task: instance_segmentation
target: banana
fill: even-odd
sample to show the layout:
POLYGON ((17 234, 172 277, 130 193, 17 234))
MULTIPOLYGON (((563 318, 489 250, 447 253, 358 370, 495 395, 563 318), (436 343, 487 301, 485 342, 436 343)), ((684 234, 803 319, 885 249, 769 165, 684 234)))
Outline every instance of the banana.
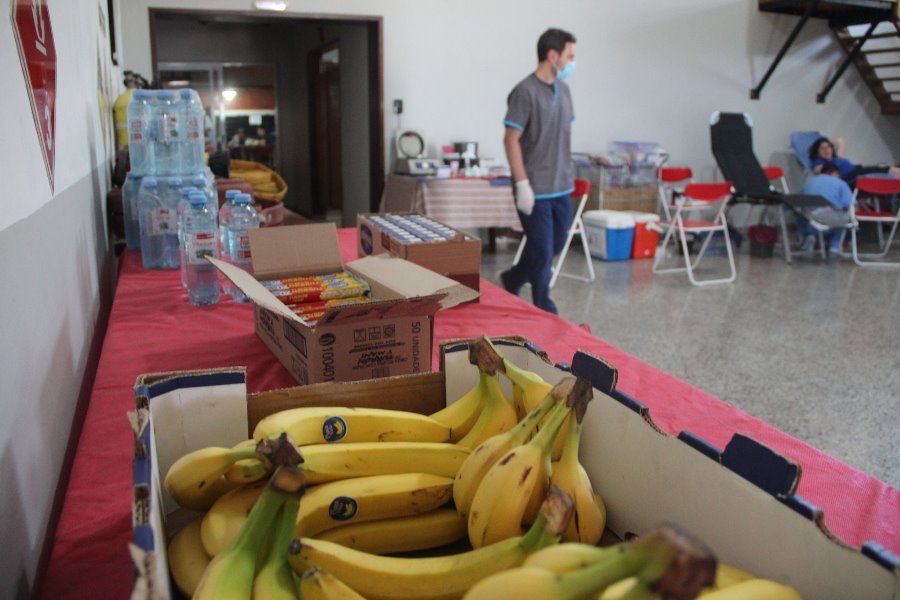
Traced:
POLYGON ((222 478, 236 461, 254 457, 256 453, 255 446, 242 444, 234 448, 208 447, 186 454, 177 460, 169 469, 164 480, 165 488, 179 505, 190 510, 205 511, 223 494, 236 486, 222 478))
POLYGON ((286 432, 295 445, 304 446, 309 444, 373 442, 450 442, 450 428, 427 416, 415 413, 400 411, 369 408, 325 407, 302 407, 279 412, 264 418, 255 427, 253 437, 259 441, 286 432))
POLYGON ((299 496, 292 495, 286 498, 275 523, 276 528, 272 536, 266 561, 257 574, 253 582, 252 600, 299 600, 298 592, 293 577, 293 572, 287 560, 289 547, 294 535, 300 501, 299 496))
POLYGON ((211 559, 203 547, 200 536, 200 519, 190 523, 179 531, 173 538, 168 546, 167 554, 169 566, 176 585, 183 594, 188 597, 192 596, 203 574, 211 559))
POLYGON ((393 554, 435 548, 453 543, 465 537, 466 533, 466 519, 453 508, 441 508, 423 514, 371 521, 332 528, 317 535, 316 539, 332 542, 363 552, 375 554, 393 554))
POLYGON ((261 460, 257 458, 249 458, 236 461, 225 474, 225 480, 232 484, 243 485, 263 479, 269 475, 269 470, 266 464, 261 460))
POLYGON ((408 473, 428 473, 453 478, 471 452, 468 448, 454 444, 422 442, 362 442, 364 443, 330 445, 320 444, 301 447, 303 462, 300 466, 306 475, 308 483, 314 484, 350 478, 377 475, 408 473))
POLYGON ((470 543, 477 548, 497 542, 510 537, 521 535, 522 523, 530 500, 535 490, 547 489, 550 467, 549 451, 563 421, 569 413, 576 400, 582 400, 586 390, 590 390, 590 383, 583 379, 566 378, 554 387, 550 395, 557 400, 567 397, 567 402, 558 404, 551 413, 547 425, 538 432, 530 442, 511 450, 487 471, 475 493, 468 516, 468 531, 470 543))
POLYGON ((453 488, 453 497, 456 508, 460 515, 467 516, 474 496, 478 487, 485 475, 495 463, 513 449, 525 443, 554 404, 555 400, 551 395, 545 395, 544 399, 524 418, 510 430, 487 439, 471 452, 456 475, 453 488))
POLYGON ((434 420, 450 428, 451 434, 450 441, 455 443, 462 439, 471 429, 478 419, 484 404, 484 388, 479 377, 479 382, 456 401, 430 416, 434 420))
POLYGON ((529 556, 522 566, 541 568, 560 575, 588 566, 608 557, 613 550, 580 543, 563 543, 558 545, 547 547, 529 556))
POLYGON ((565 437, 565 444, 560 460, 552 471, 550 483, 572 496, 575 506, 575 515, 564 536, 566 542, 579 542, 593 546, 598 543, 604 531, 606 520, 606 508, 599 496, 595 494, 589 478, 578 457, 579 447, 583 425, 576 419, 569 418, 570 427, 565 437))
POLYGON ((356 478, 328 483, 308 488, 298 514, 295 533, 296 537, 311 537, 329 529, 347 524, 412 515, 431 511, 449 502, 452 496, 452 479, 425 473, 403 473, 356 478))
POLYGON ((216 556, 226 548, 238 535, 247 518, 266 486, 265 482, 258 482, 230 491, 217 500, 203 518, 201 524, 201 539, 206 552, 211 556, 216 556))
POLYGON ((755 578, 755 576, 745 571, 721 562, 719 562, 716 574, 715 588, 720 589, 755 578))
POLYGON ((536 373, 520 368, 510 361, 504 358, 503 362, 505 375, 512 384, 514 402, 520 419, 534 410, 549 393, 553 386, 545 381, 536 373))
POLYGON ((304 572, 300 577, 299 589, 301 600, 366 600, 348 586, 324 570, 312 568, 304 572))
POLYGON ((694 598, 703 586, 715 579, 715 559, 701 544, 670 528, 665 527, 635 540, 619 545, 605 558, 589 566, 560 575, 546 569, 530 566, 523 566, 498 573, 479 582, 464 596, 464 600, 494 600, 502 598, 514 598, 518 600, 575 600, 594 596, 615 583, 635 575, 639 579, 629 590, 627 598, 654 598, 656 593, 663 597, 694 598))
POLYGON ((480 372, 480 385, 484 391, 484 405, 477 420, 467 434, 456 443, 460 446, 473 449, 488 439, 512 428, 518 421, 515 409, 506 397, 503 392, 497 375, 480 372))
POLYGON ((303 476, 299 471, 290 467, 280 467, 273 476, 250 513, 248 519, 231 545, 214 557, 205 571, 193 596, 193 600, 203 600, 244 599, 251 597, 258 557, 263 548, 266 537, 274 525, 279 512, 284 504, 287 496, 302 494, 303 476))
POLYGON ((556 542, 571 515, 571 500, 564 494, 551 490, 534 525, 524 536, 507 539, 502 542, 460 554, 425 558, 398 558, 373 555, 321 540, 302 538, 293 542, 289 559, 296 572, 301 572, 313 567, 326 570, 358 592, 371 600, 386 600, 414 598, 418 600, 448 600, 458 598, 477 582, 493 573, 518 566, 529 553, 556 542))
POLYGON ((704 600, 755 600, 759 599, 772 600, 802 600, 802 596, 794 589, 776 582, 762 579, 751 579, 701 595, 704 600))

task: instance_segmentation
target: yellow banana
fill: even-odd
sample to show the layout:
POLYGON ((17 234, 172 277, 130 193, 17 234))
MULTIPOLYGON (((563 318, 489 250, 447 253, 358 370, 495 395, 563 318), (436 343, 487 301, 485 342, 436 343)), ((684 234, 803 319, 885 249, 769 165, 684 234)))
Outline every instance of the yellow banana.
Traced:
POLYGON ((479 377, 479 382, 456 401, 429 416, 434 420, 450 428, 451 434, 450 441, 455 443, 462 439, 471 429, 478 419, 484 404, 484 388, 479 377))
POLYGON ((201 539, 206 552, 211 556, 216 556, 227 547, 238 535, 247 518, 266 486, 265 482, 257 482, 231 491, 224 495, 215 502, 202 520, 201 527, 201 539))
POLYGON ((301 447, 303 461, 299 466, 304 472, 309 483, 314 484, 349 478, 375 475, 409 473, 427 473, 453 478, 471 451, 467 448, 453 444, 421 442, 373 442, 333 445, 320 444, 301 447))
POLYGON ((335 527, 316 535, 316 539, 332 542, 363 552, 375 554, 393 554, 435 548, 453 543, 465 537, 466 533, 466 519, 453 508, 441 508, 423 514, 371 521, 335 527))
POLYGON ((188 524, 175 535, 168 546, 167 554, 169 566, 176 585, 180 591, 188 597, 192 596, 203 574, 211 559, 203 547, 200 536, 200 520, 198 519, 188 524))
POLYGON ((755 600, 759 599, 772 600, 802 600, 802 596, 794 589, 776 582, 762 579, 750 579, 702 595, 703 600, 755 600))
POLYGON ((480 372, 480 384, 484 390, 484 405, 476 422, 465 436, 456 443, 460 446, 473 449, 491 437, 511 429, 518 421, 515 409, 503 393, 498 376, 480 372))
POLYGON ((595 494, 589 478, 578 457, 580 440, 583 426, 575 419, 569 418, 570 427, 565 439, 565 445, 559 462, 555 464, 550 480, 551 484, 568 493, 573 499, 575 507, 575 515, 564 536, 564 540, 570 542, 579 542, 593 546, 598 543, 604 531, 606 520, 606 508, 601 498, 595 494))
POLYGON ((612 550, 580 543, 563 543, 558 545, 547 547, 529 556, 522 566, 541 568, 559 575, 588 566, 608 557, 612 550))
POLYGON ((186 454, 177 460, 169 469, 164 480, 164 486, 180 506, 194 511, 206 511, 222 494, 237 486, 222 478, 236 461, 256 456, 255 446, 242 444, 234 448, 208 447, 186 454))
POLYGON ((719 589, 731 586, 741 582, 757 578, 748 572, 721 562, 719 562, 716 574, 715 588, 719 589))
POLYGON ((298 514, 295 537, 311 537, 331 528, 354 523, 412 515, 431 511, 449 502, 452 496, 452 479, 424 473, 404 473, 398 474, 363 477, 332 482, 308 488, 298 514))
POLYGON ((465 595, 464 600, 494 600, 513 597, 517 600, 574 600, 592 597, 619 581, 636 575, 639 580, 629 589, 628 598, 651 598, 658 592, 663 597, 694 598, 703 586, 715 579, 715 560, 702 545, 671 529, 663 528, 648 535, 620 545, 605 558, 586 567, 560 575, 543 568, 523 566, 495 574, 482 580, 465 595), (654 586, 659 586, 660 590, 650 591, 654 586))
POLYGON ((265 539, 272 528, 287 496, 301 493, 303 482, 302 474, 298 470, 287 467, 281 467, 275 473, 251 511, 248 519, 231 545, 214 557, 205 571, 193 596, 193 600, 209 600, 238 599, 245 600, 251 596, 258 557, 264 551, 265 539))
POLYGON ((518 566, 529 553, 556 541, 571 515, 571 501, 563 494, 551 491, 536 522, 524 536, 507 539, 502 542, 460 554, 425 558, 401 558, 373 555, 321 540, 302 538, 293 542, 289 560, 298 573, 312 567, 326 570, 358 592, 371 600, 415 599, 420 600, 448 600, 458 598, 477 582, 493 573, 518 566))
MULTIPOLYGON (((642 585, 639 578, 635 577, 629 577, 609 586, 597 596, 597 600, 620 600, 627 599, 631 594, 631 598, 639 592, 644 592, 645 586, 642 585)), ((652 595, 651 598, 656 599, 659 595, 652 595)))
POLYGON ((308 444, 374 442, 448 442, 450 438, 450 428, 425 415, 409 412, 368 408, 326 407, 303 407, 279 412, 262 419, 254 430, 254 439, 260 440, 287 433, 295 445, 303 446, 308 444))
MULTIPOLYGON (((536 488, 545 490, 549 480, 550 462, 549 451, 562 422, 572 409, 566 402, 556 406, 551 413, 547 425, 538 432, 531 441, 511 450, 490 468, 482 480, 475 493, 468 516, 468 532, 470 542, 475 549, 521 534, 523 521, 528 504, 536 488)), ((585 386, 591 386, 586 380, 580 379, 576 382, 575 378, 567 378, 554 387, 551 394, 557 400, 573 395, 581 399, 585 386)))
POLYGON ((464 462, 456 475, 453 488, 453 497, 456 508, 460 515, 467 516, 477 489, 483 478, 493 465, 510 451, 526 442, 543 418, 553 406, 555 400, 549 393, 530 413, 510 430, 487 439, 474 449, 464 462))
POLYGON ((545 381, 536 373, 520 368, 510 361, 504 358, 503 363, 505 376, 511 381, 515 406, 520 419, 535 409, 549 393, 553 386, 545 381))
POLYGON ((316 568, 310 568, 300 576, 299 587, 301 600, 366 600, 349 587, 326 571, 316 568))
POLYGON ((297 588, 293 576, 293 572, 287 560, 290 543, 294 537, 294 533, 300 501, 299 496, 291 495, 286 498, 275 522, 275 530, 271 536, 271 540, 266 561, 259 570, 253 582, 252 600, 299 600, 297 588))
POLYGON ((243 485, 264 479, 269 475, 270 471, 265 463, 261 460, 257 458, 249 458, 236 461, 225 474, 225 480, 236 485, 243 485))

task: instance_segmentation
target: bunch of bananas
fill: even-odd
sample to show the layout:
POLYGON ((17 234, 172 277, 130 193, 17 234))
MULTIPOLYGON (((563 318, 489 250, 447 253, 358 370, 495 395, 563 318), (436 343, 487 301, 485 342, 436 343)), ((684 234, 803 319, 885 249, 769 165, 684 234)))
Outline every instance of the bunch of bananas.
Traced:
POLYGON ((606 510, 578 458, 582 421, 593 391, 588 381, 569 377, 554 386, 503 358, 486 338, 470 344, 469 361, 479 369, 478 384, 453 403, 431 416, 379 409, 306 407, 275 413, 259 422, 252 438, 231 448, 206 448, 185 455, 174 463, 165 477, 165 489, 182 508, 206 513, 182 529, 169 541, 168 560, 175 583, 185 595, 199 598, 416 599, 473 598, 657 598, 656 593, 675 594, 674 597, 693 597, 705 585, 704 593, 714 594, 762 581, 714 562, 698 543, 668 529, 616 547, 596 547, 605 528, 606 510), (449 546, 466 539, 473 549, 467 552, 413 559, 388 556, 449 546), (679 596, 663 583, 675 578, 691 582, 679 596), (512 398, 507 398, 501 385, 501 376, 511 382, 512 398), (700 575, 685 576, 685 555, 700 575))

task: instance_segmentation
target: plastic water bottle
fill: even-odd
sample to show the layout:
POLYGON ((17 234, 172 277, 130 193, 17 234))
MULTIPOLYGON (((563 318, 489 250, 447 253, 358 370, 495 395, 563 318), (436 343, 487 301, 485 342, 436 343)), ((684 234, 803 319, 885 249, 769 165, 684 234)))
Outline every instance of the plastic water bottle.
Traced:
MULTIPOLYGON (((234 205, 231 210, 228 228, 228 249, 230 262, 248 272, 252 273, 251 251, 249 241, 249 230, 259 228, 259 215, 251 203, 252 198, 250 194, 239 194, 234 200, 234 205)), ((228 290, 233 299, 238 302, 246 302, 249 298, 235 286, 231 285, 228 290)))
POLYGON ((205 165, 204 160, 205 141, 204 134, 204 122, 205 114, 198 95, 193 89, 183 89, 180 93, 180 101, 179 106, 182 143, 181 164, 181 173, 192 173, 202 171, 205 165))
POLYGON ((208 179, 204 173, 200 172, 192 176, 190 180, 191 185, 201 192, 205 194, 208 202, 212 210, 218 213, 218 205, 212 188, 208 179))
POLYGON ((234 205, 234 199, 242 193, 238 190, 234 189, 225 190, 225 201, 220 208, 218 216, 219 226, 219 242, 220 252, 224 260, 228 260, 229 251, 228 248, 228 229, 231 211, 234 205))
POLYGON ((155 145, 156 151, 155 159, 156 175, 175 175, 180 173, 182 164, 181 157, 181 149, 178 102, 174 92, 164 90, 156 92, 156 102, 154 116, 156 135, 155 145))
POLYGON ((155 144, 153 140, 151 125, 154 113, 153 98, 151 93, 145 90, 135 90, 127 108, 127 119, 129 152, 131 168, 130 172, 138 176, 155 175, 154 148, 155 144))
POLYGON ((161 191, 156 177, 148 176, 143 179, 138 198, 139 221, 140 231, 140 243, 143 267, 147 269, 171 269, 178 268, 179 262, 177 243, 176 215, 175 210, 169 207, 161 191))
POLYGON ((196 306, 215 304, 219 298, 217 269, 206 260, 207 256, 216 257, 217 237, 216 213, 209 208, 205 194, 196 192, 189 195, 189 204, 184 213, 184 253, 186 257, 187 292, 190 303, 196 306))
POLYGON ((189 204, 189 196, 200 191, 192 186, 187 186, 180 189, 180 198, 176 212, 176 218, 179 248, 180 270, 182 287, 187 288, 186 259, 184 252, 184 245, 183 224, 184 214, 189 204))
POLYGON ((128 249, 140 249, 140 228, 139 224, 137 200, 141 184, 143 177, 132 172, 128 172, 122 189, 123 197, 123 205, 126 245, 128 249))

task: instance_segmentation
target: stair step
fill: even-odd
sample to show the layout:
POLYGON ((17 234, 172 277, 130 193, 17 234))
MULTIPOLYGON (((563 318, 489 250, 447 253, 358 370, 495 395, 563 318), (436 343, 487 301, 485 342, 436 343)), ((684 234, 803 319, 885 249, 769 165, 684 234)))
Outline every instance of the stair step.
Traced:
POLYGON ((889 48, 881 48, 868 50, 864 49, 860 50, 861 53, 866 54, 872 54, 894 52, 900 52, 900 47, 891 47, 889 48))
POLYGON ((869 63, 869 67, 873 69, 885 68, 889 68, 900 67, 900 62, 895 63, 873 64, 869 63))

